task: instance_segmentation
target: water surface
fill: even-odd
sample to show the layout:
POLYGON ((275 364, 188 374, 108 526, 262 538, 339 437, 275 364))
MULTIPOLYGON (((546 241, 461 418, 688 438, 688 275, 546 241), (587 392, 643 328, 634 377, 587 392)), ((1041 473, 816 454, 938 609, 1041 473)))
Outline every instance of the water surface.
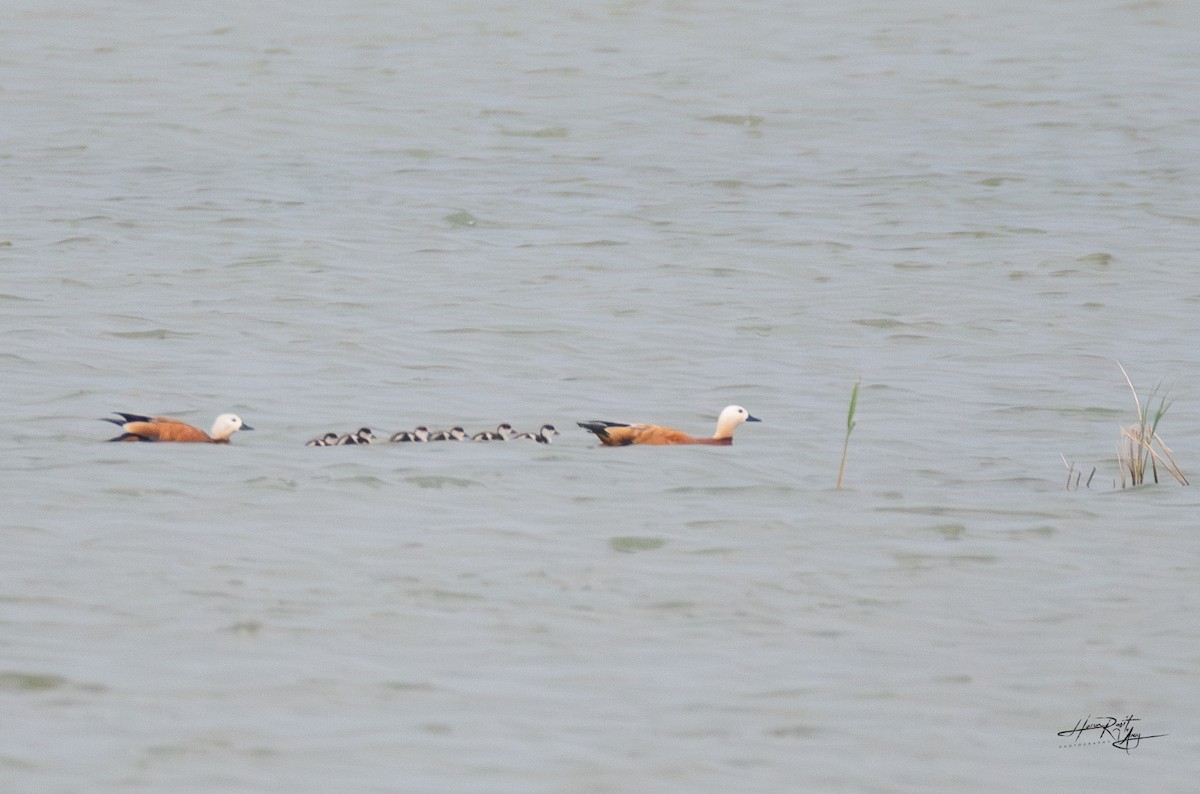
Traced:
POLYGON ((0 26, 0 162, 7 208, 0 238, 0 353, 5 371, 0 579, 0 776, 7 791, 767 791, 960 792, 1108 786, 1183 791, 1194 779, 1197 656, 1194 491, 1174 484, 1115 491, 1117 429, 1135 418, 1120 359, 1145 397, 1157 383, 1173 401, 1160 429, 1187 472, 1198 459, 1195 256, 1200 221, 1194 151, 1200 18, 1188 3, 839 4, 619 3, 541 7, 354 2, 309 8, 223 3, 155 10, 114 1, 17 7, 0 26), (403 445, 310 450, 302 442, 329 429, 493 426, 560 428, 555 445, 403 445), (762 417, 726 449, 598 449, 576 420, 658 421, 703 434, 728 402, 762 417), (233 410, 257 428, 225 448, 103 444, 111 410, 173 414, 204 426, 233 410), (1085 716, 1134 716, 1151 739, 1127 753, 1057 737, 1085 716), (862 383, 844 490, 834 490, 850 389, 862 383), (1094 477, 1090 488, 1067 490, 1064 460, 1094 477))

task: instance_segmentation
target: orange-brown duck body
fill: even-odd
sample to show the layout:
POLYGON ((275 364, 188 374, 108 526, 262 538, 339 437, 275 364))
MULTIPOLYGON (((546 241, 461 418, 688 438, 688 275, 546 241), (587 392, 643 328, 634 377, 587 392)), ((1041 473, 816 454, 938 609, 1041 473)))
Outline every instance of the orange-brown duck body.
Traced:
POLYGON ((741 406, 732 405, 726 407, 719 416, 715 433, 711 438, 695 437, 680 430, 652 424, 628 424, 595 420, 576 423, 581 427, 595 434, 602 444, 607 446, 650 445, 712 445, 723 446, 732 445, 734 429, 744 422, 758 422, 762 420, 752 416, 741 406))
POLYGON ((122 419, 104 419, 121 427, 124 432, 108 441, 203 443, 228 444, 232 435, 239 430, 254 430, 234 414, 223 414, 216 419, 210 433, 181 421, 170 417, 148 416, 116 412, 122 419))

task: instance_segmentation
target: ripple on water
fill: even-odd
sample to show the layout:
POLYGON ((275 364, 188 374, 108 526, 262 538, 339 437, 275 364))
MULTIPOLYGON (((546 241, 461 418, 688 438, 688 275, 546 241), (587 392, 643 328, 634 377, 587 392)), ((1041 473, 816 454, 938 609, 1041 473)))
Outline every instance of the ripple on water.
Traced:
POLYGON ((609 545, 615 552, 630 553, 658 550, 666 545, 666 541, 661 538, 645 536, 618 536, 610 539, 609 545))
POLYGON ((92 692, 99 692, 104 691, 105 687, 95 684, 80 684, 60 675, 48 673, 39 673, 24 671, 0 671, 0 692, 43 692, 69 690, 92 692))
POLYGON ((144 340, 151 339, 156 340, 181 339, 196 336, 196 333, 175 331, 163 328, 157 328, 140 331, 131 331, 127 332, 111 331, 107 332, 107 335, 117 338, 129 340, 144 340))
POLYGON ((375 489, 380 489, 385 487, 389 487, 393 484, 374 475, 364 474, 359 474, 346 477, 335 478, 331 477, 325 478, 325 481, 339 484, 360 485, 375 489))
POLYGON ((440 489, 450 486, 460 488, 466 488, 484 485, 476 480, 440 475, 413 475, 405 478, 405 481, 423 489, 440 489))

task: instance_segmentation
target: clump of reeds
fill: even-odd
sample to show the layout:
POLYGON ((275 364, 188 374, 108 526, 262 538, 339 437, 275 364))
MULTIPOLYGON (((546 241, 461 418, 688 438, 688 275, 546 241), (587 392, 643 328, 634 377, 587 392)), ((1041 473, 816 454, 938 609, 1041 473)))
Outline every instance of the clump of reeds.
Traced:
POLYGON ((1159 467, 1184 485, 1189 484, 1172 454, 1157 431, 1160 422, 1170 405, 1164 394, 1158 399, 1158 407, 1151 412, 1151 408, 1159 389, 1157 385, 1151 392, 1144 406, 1123 366, 1117 362, 1133 395, 1138 419, 1137 424, 1121 428, 1121 435, 1118 444, 1118 458, 1122 488, 1142 485, 1146 480, 1146 472, 1148 467, 1155 484, 1159 481, 1159 467))
POLYGON ((841 488, 847 458, 849 438, 855 425, 855 419, 854 419, 860 382, 856 382, 851 395, 848 412, 846 432, 836 485, 837 490, 841 488))

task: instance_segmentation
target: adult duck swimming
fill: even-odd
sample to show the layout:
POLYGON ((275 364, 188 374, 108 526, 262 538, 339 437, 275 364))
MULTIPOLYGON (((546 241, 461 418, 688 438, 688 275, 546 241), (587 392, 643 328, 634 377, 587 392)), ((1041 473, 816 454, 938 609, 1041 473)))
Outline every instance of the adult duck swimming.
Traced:
POLYGON ((694 437, 682 431, 654 424, 629 424, 596 420, 576 423, 581 427, 595 434, 604 446, 624 446, 637 444, 658 445, 732 445, 734 429, 745 422, 760 422, 761 420, 749 414, 745 408, 731 404, 721 411, 717 421, 716 430, 712 437, 706 438, 694 437))
POLYGON ((128 413, 116 412, 121 419, 106 418, 102 421, 111 422, 121 427, 124 432, 108 441, 206 443, 227 444, 233 434, 239 430, 254 430, 234 414, 223 414, 217 417, 209 433, 179 420, 167 417, 138 415, 128 413))

